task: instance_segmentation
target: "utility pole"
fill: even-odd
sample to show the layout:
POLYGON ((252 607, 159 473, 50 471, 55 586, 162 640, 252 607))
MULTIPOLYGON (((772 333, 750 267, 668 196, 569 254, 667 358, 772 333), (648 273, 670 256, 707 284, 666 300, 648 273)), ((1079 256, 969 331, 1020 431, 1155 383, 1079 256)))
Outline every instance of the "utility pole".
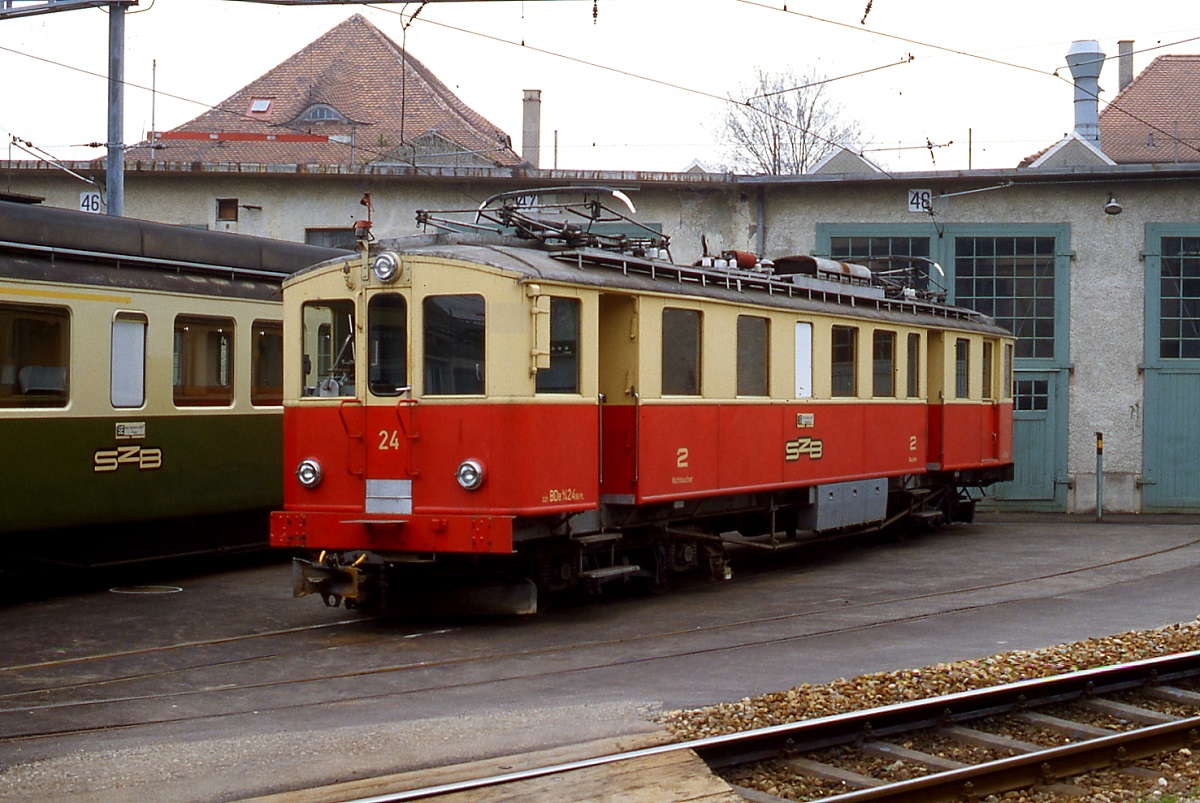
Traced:
POLYGON ((109 13, 109 51, 108 108, 106 176, 107 214, 111 216, 124 216, 124 155, 123 128, 125 11, 128 6, 137 4, 138 0, 0 0, 0 20, 54 12, 107 6, 109 13))
POLYGON ((109 7, 109 62, 108 85, 108 111, 106 175, 107 215, 121 217, 124 213, 124 146, 123 123, 124 99, 124 78, 125 2, 112 2, 109 7))

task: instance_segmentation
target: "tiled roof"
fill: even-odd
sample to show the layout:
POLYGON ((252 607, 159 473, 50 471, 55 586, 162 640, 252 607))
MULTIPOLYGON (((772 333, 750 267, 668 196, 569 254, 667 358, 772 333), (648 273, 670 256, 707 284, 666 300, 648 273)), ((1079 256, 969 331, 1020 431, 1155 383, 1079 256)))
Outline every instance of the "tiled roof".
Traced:
POLYGON ((514 166, 522 162, 505 133, 463 103, 435 75, 363 17, 357 13, 208 112, 156 138, 159 147, 151 151, 144 142, 127 150, 127 161, 156 160, 178 162, 247 163, 264 164, 413 163, 446 166, 514 166), (329 119, 304 119, 319 105, 329 119))
POLYGON ((1100 115, 1101 148, 1105 154, 1118 164, 1131 164, 1200 161, 1200 55, 1165 55, 1157 58, 1116 96, 1100 115))

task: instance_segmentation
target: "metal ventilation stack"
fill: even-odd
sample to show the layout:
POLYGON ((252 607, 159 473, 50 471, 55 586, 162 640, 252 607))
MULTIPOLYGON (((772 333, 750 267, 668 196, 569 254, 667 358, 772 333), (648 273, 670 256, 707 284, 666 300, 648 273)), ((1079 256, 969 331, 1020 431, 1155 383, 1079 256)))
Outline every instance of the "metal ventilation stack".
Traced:
POLYGON ((1100 89, 1098 79, 1106 56, 1096 40, 1082 40, 1072 43, 1067 55, 1067 63, 1070 68, 1075 84, 1074 95, 1074 107, 1075 131, 1081 139, 1098 145, 1100 140, 1098 103, 1100 89))

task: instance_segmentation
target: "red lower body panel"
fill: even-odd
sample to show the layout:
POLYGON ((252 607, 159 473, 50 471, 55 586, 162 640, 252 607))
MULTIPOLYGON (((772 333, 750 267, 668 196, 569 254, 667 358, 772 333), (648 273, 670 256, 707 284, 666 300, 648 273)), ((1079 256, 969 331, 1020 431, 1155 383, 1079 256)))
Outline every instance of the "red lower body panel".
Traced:
POLYGON ((298 549, 359 550, 394 553, 494 553, 507 554, 512 552, 512 517, 451 515, 441 516, 417 515, 404 516, 402 522, 396 518, 371 520, 335 512, 303 512, 277 511, 271 515, 271 546, 298 549))
POLYGON ((930 405, 914 401, 857 401, 718 404, 689 402, 612 405, 545 403, 451 403, 403 400, 399 404, 367 406, 357 403, 287 406, 284 411, 285 511, 272 517, 272 544, 279 547, 390 552, 511 553, 514 521, 521 517, 551 520, 598 507, 602 499, 627 504, 658 504, 683 499, 758 492, 943 470, 990 468, 1011 462, 1012 405, 969 403, 930 405), (484 482, 477 490, 465 490, 455 479, 456 468, 469 458, 483 466, 484 482), (322 465, 323 479, 315 488, 302 487, 292 471, 305 458, 322 465))
POLYGON ((714 405, 698 404, 653 404, 605 408, 604 480, 600 493, 641 503, 683 498, 774 490, 791 487, 924 472, 929 442, 927 406, 920 403, 834 403, 714 405))

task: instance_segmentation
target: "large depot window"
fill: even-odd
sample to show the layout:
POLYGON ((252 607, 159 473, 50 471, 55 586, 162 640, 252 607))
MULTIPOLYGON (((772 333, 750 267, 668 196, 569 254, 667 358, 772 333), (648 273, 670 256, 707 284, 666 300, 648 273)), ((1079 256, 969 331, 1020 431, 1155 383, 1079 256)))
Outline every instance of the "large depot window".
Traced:
POLYGON ((429 395, 482 395, 485 391, 485 301, 481 295, 448 295, 426 297, 423 302, 424 332, 424 394, 429 395))

